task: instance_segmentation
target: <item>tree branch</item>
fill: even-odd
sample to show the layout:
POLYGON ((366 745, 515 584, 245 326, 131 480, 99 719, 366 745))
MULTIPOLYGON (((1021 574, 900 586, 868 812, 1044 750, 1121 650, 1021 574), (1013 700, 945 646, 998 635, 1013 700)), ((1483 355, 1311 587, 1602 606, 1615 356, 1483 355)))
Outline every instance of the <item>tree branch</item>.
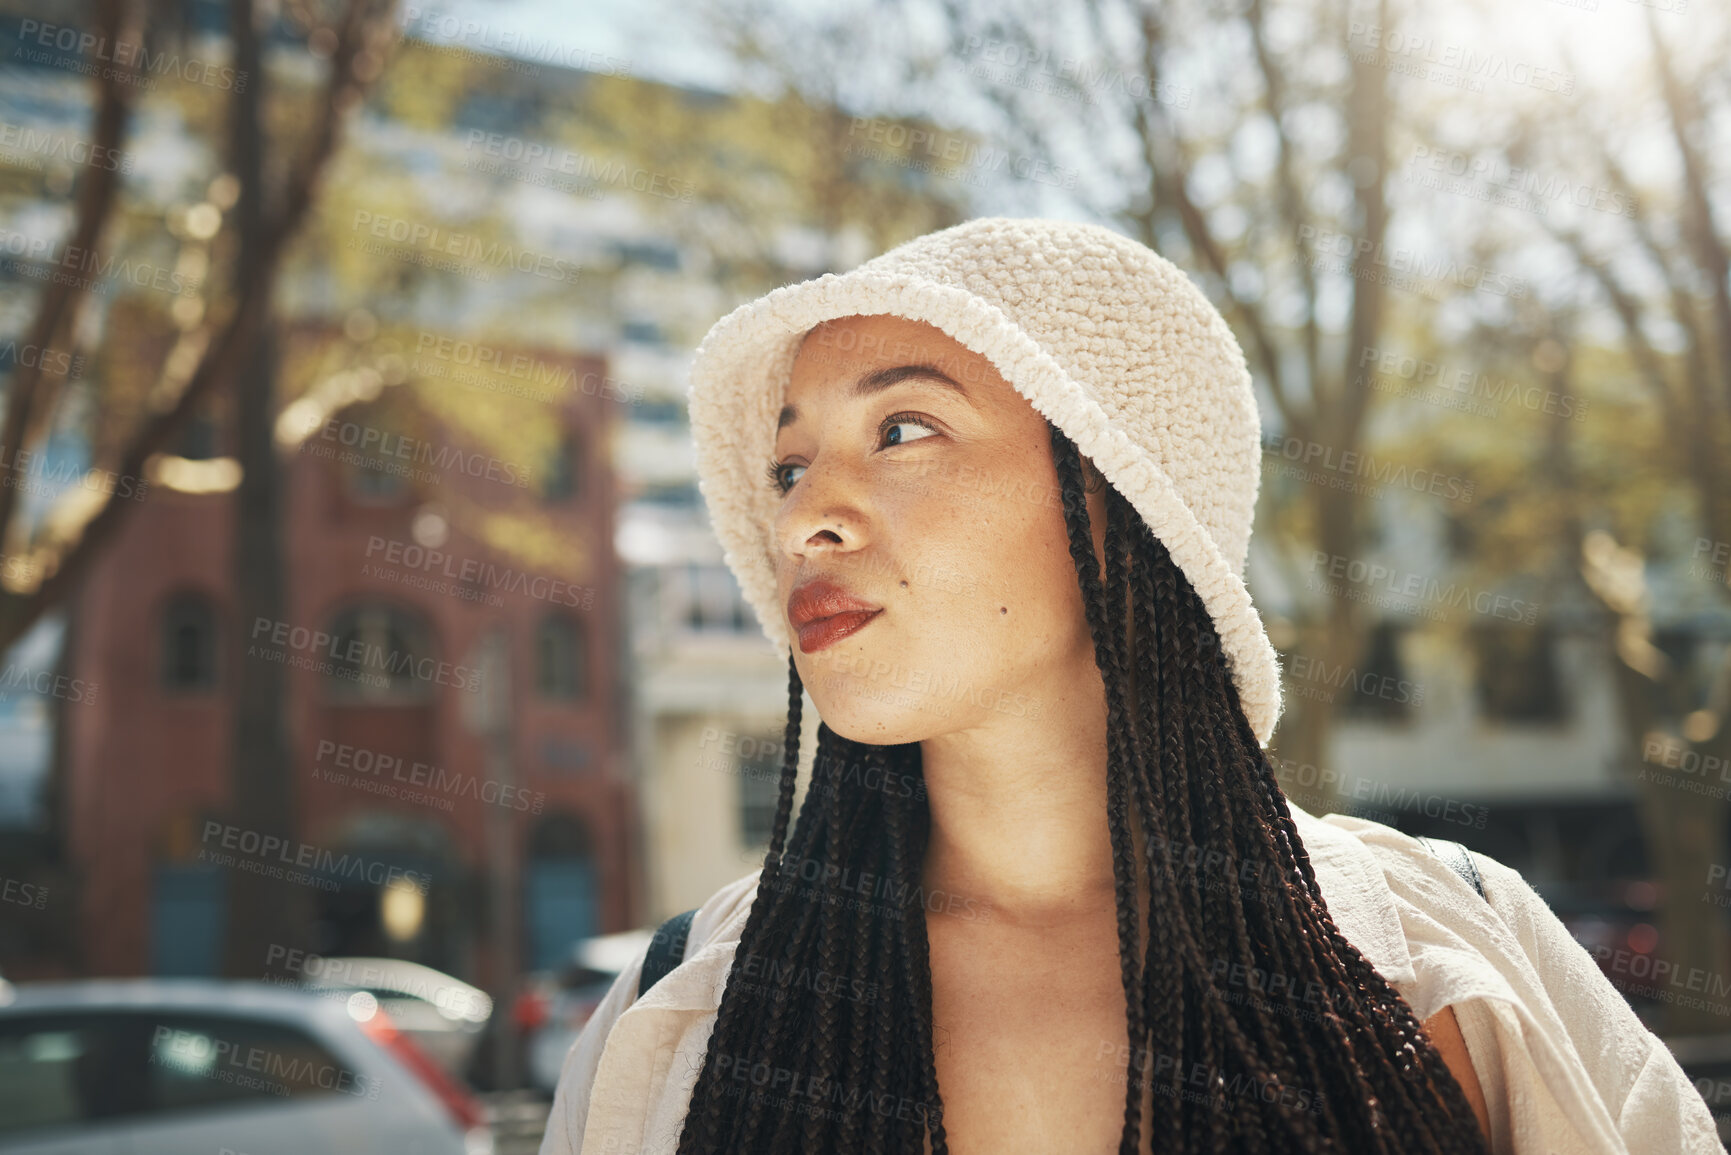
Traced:
MULTIPOLYGON (((51 413, 53 400, 63 379, 48 378, 43 371, 44 357, 29 363, 16 359, 0 425, 0 461, 14 461, 28 439, 35 415, 51 413)), ((81 176, 68 252, 91 253, 100 248, 116 203, 120 184, 119 167, 91 163, 81 176)), ((91 155, 117 156, 123 140, 137 76, 136 54, 128 54, 129 62, 105 68, 97 81, 97 104, 93 120, 91 155)), ((83 278, 53 278, 47 283, 29 332, 28 343, 40 349, 50 348, 75 314, 87 288, 83 278)), ((141 14, 132 0, 97 0, 98 34, 109 44, 136 43, 140 37, 141 14)), ((20 489, 18 485, 0 486, 0 541, 8 541, 20 489)))
MULTIPOLYGON (((369 0, 349 0, 322 99, 313 144, 292 177, 276 217, 264 223, 260 259, 238 270, 235 308, 218 336, 207 348, 169 407, 149 418, 118 456, 114 471, 120 478, 143 478, 148 459, 162 448, 218 384, 236 378, 270 303, 271 291, 286 246, 313 205, 319 180, 340 142, 343 118, 379 71, 372 67, 363 80, 355 64, 365 41, 375 39, 381 26, 390 37, 395 37, 394 2, 385 3, 374 20, 365 19, 369 0)), ((0 612, 0 646, 11 643, 66 596, 121 525, 127 508, 117 485, 83 527, 79 536, 62 551, 51 574, 31 592, 6 599, 0 612)), ((15 487, 1 487, 9 495, 15 487)))

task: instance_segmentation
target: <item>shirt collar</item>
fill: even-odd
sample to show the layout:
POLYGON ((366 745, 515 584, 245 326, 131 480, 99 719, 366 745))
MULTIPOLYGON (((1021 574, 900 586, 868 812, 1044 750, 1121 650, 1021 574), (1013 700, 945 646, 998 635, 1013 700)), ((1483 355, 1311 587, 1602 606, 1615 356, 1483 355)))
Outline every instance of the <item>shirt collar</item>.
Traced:
MULTIPOLYGON (((1338 929, 1390 984, 1409 984, 1416 980, 1409 948, 1385 873, 1372 851, 1351 832, 1315 817, 1288 799, 1287 805, 1318 880, 1328 911, 1338 929)), ((633 1006, 647 1009, 714 1011, 718 1008, 750 908, 749 902, 739 902, 691 958, 668 974, 633 1006)))

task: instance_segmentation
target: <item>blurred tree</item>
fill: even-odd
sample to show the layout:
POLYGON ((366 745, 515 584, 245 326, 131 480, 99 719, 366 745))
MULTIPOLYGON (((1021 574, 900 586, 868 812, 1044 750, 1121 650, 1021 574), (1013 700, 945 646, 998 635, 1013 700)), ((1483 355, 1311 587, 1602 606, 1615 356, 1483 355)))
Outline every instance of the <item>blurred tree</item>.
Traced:
MULTIPOLYGON (((168 83, 160 97, 210 138, 228 137, 228 164, 210 182, 202 199, 167 214, 168 239, 180 248, 172 267, 185 287, 165 313, 138 295, 122 296, 108 307, 108 324, 127 338, 85 379, 47 357, 13 363, 0 426, 0 463, 38 459, 57 419, 81 413, 92 458, 89 475, 39 514, 18 500, 23 484, 0 486, 0 540, 12 559, 0 597, 0 644, 9 645, 70 595, 138 504, 155 461, 192 418, 232 388, 243 464, 237 560, 243 622, 257 614, 282 617, 275 470, 256 454, 261 419, 268 449, 273 356, 269 328, 273 289, 285 249, 311 208, 346 118, 379 69, 397 29, 389 0, 342 0, 327 19, 298 1, 285 6, 329 68, 312 113, 268 103, 260 35, 250 0, 233 0, 232 84, 168 83), (223 255, 222 276, 206 276, 223 255)), ((93 156, 126 155, 138 93, 157 90, 158 78, 141 76, 141 62, 189 50, 182 6, 166 0, 95 0, 93 30, 101 45, 143 45, 143 52, 117 52, 97 71, 90 142, 93 156)), ((281 668, 270 663, 238 663, 234 819, 262 832, 293 828, 281 721, 281 668)), ((122 194, 122 165, 89 164, 80 169, 65 251, 92 254, 162 245, 161 220, 145 202, 132 206, 122 194)), ((256 892, 259 876, 236 871, 231 897, 228 969, 257 975, 267 944, 278 941, 286 907, 256 892)), ((81 350, 93 327, 80 321, 95 278, 48 277, 27 332, 37 348, 81 350)))
MULTIPOLYGON (((1696 638, 1688 633, 1675 654, 1656 643, 1654 564, 1706 591, 1702 604, 1725 606, 1731 534, 1731 229, 1715 199, 1717 153, 1706 145, 1731 111, 1731 91, 1723 64, 1731 47, 1731 17, 1703 10, 1682 46, 1662 26, 1668 17, 1644 8, 1646 70, 1577 102, 1565 117, 1516 119, 1487 150, 1508 170, 1565 176, 1576 204, 1599 211, 1539 215, 1549 233, 1578 273, 1559 282, 1546 308, 1532 312, 1509 338, 1553 351, 1539 376, 1553 389, 1571 389, 1597 375, 1629 384, 1618 410, 1594 422, 1559 426, 1547 452, 1543 497, 1514 505, 1553 511, 1552 532, 1527 539, 1555 543, 1604 612, 1626 745, 1619 759, 1641 801, 1642 821, 1660 894, 1660 954, 1683 974, 1731 975, 1731 953, 1717 906, 1703 904, 1711 867, 1725 863, 1728 814, 1724 782, 1704 778, 1701 790, 1679 789, 1670 766, 1731 764, 1731 645, 1719 645, 1716 669, 1705 670, 1687 654, 1696 638), (1579 343, 1577 331, 1600 344, 1621 338, 1608 366, 1584 371, 1582 359, 1607 360, 1579 343), (1672 530, 1679 522, 1695 529, 1681 542, 1672 530), (1610 327, 1597 329, 1576 318, 1605 318, 1610 327)), ((1724 1031, 1723 999, 1665 1005, 1666 1030, 1676 1033, 1724 1031)))
MULTIPOLYGON (((257 0, 229 0, 230 33, 236 71, 254 78, 230 103, 229 163, 238 190, 231 220, 237 269, 245 276, 260 268, 269 271, 242 299, 248 333, 235 380, 235 447, 241 470, 237 491, 233 566, 239 623, 245 628, 255 621, 288 621, 284 558, 282 477, 274 435, 277 416, 277 347, 273 296, 282 247, 310 207, 313 185, 336 145, 341 119, 383 69, 385 52, 395 36, 395 0, 333 0, 323 12, 313 0, 292 5, 315 55, 328 57, 328 79, 311 154, 318 167, 290 176, 287 189, 274 190, 266 179, 265 152, 272 139, 262 113, 267 93, 257 0), (290 222, 271 218, 273 198, 295 214, 290 222)), ((292 843, 299 832, 290 735, 285 722, 287 667, 279 662, 235 661, 234 739, 229 813, 237 826, 292 843)), ((240 869, 229 877, 224 971, 238 977, 256 977, 273 944, 302 946, 310 920, 306 888, 240 869)))

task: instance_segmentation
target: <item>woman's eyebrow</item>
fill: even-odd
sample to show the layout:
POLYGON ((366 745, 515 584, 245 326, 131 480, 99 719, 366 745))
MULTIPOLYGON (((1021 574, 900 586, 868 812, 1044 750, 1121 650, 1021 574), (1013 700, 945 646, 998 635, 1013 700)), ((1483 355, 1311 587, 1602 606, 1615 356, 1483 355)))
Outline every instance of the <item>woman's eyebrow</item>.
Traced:
MULTIPOLYGON (((898 366, 866 373, 856 380, 849 391, 849 398, 865 397, 907 380, 920 380, 952 390, 972 403, 965 388, 935 366, 928 364, 898 366)), ((788 405, 781 410, 777 428, 778 432, 800 418, 796 406, 788 405)))

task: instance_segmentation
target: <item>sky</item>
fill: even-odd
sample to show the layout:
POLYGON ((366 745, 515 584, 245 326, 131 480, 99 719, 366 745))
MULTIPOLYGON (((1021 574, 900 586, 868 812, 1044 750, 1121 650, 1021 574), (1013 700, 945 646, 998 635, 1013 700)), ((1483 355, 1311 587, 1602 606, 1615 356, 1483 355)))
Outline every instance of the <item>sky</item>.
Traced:
MULTIPOLYGON (((598 53, 630 62, 625 70, 647 79, 725 89, 735 86, 736 73, 717 46, 704 40, 695 12, 702 4, 671 0, 509 0, 440 0, 406 6, 404 13, 411 34, 510 51, 513 34, 531 45, 530 54, 552 42, 570 50, 598 53)), ((1425 24, 1440 51, 1451 45, 1540 61, 1565 46, 1582 72, 1612 86, 1645 51, 1644 21, 1650 11, 1661 31, 1682 44, 1697 30, 1700 15, 1689 6, 1708 7, 1704 0, 1517 0, 1485 6, 1477 0, 1455 0, 1450 4, 1427 7, 1425 24)))
POLYGON ((735 72, 723 54, 702 39, 687 9, 682 13, 676 0, 587 0, 574 4, 566 0, 448 0, 442 3, 405 5, 403 10, 408 34, 437 43, 450 43, 533 58, 555 52, 552 62, 569 62, 582 67, 584 54, 614 58, 613 68, 649 80, 726 90, 735 87, 735 72))

